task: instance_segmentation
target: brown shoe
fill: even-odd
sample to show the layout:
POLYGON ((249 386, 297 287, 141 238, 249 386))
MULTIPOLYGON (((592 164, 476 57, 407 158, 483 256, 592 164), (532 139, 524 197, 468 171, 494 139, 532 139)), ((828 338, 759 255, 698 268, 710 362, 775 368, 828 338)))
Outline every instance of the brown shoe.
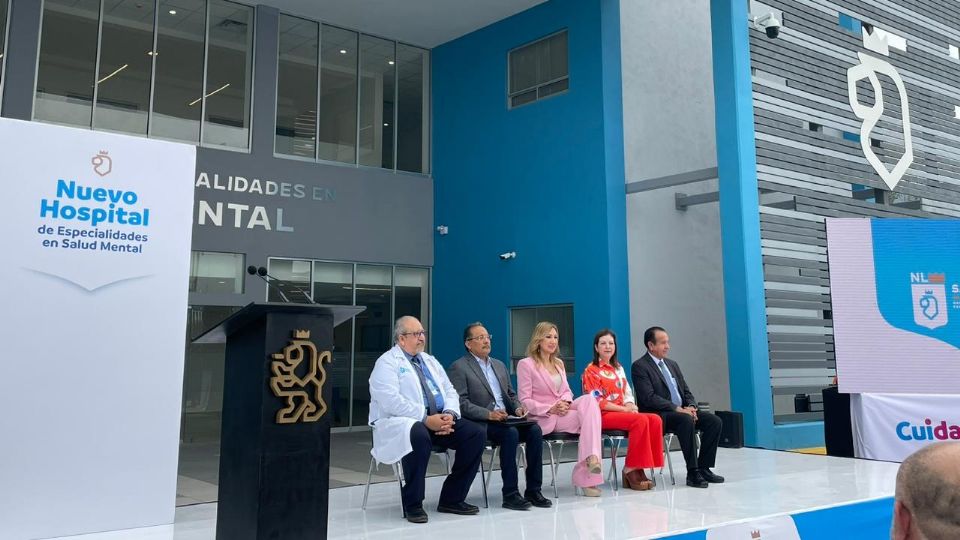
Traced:
POLYGON ((654 483, 648 479, 642 469, 636 469, 622 475, 622 482, 624 486, 634 490, 641 491, 652 490, 654 483))

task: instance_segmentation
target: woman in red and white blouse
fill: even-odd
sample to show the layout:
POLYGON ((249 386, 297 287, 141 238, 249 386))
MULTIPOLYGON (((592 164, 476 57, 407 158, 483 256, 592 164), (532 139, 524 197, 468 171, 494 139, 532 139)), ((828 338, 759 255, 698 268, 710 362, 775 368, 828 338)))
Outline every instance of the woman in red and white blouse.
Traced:
POLYGON ((608 329, 603 329, 594 336, 594 359, 582 375, 583 394, 592 394, 597 398, 601 411, 601 429, 628 430, 628 447, 622 479, 625 486, 635 490, 650 490, 654 483, 647 477, 643 469, 663 467, 663 440, 662 421, 659 415, 639 412, 623 368, 617 360, 615 333, 608 329))

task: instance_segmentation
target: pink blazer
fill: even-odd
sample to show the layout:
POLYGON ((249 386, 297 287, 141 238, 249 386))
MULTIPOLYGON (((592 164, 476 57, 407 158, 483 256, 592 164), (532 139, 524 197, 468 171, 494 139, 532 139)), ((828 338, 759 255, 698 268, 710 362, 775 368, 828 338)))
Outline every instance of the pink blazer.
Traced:
POLYGON ((560 391, 555 390, 554 383, 549 372, 538 365, 534 359, 528 357, 519 361, 517 366, 518 398, 529 413, 531 419, 536 420, 544 434, 553 433, 559 416, 548 413, 549 409, 560 400, 573 401, 573 395, 566 378, 566 374, 562 372, 560 391))

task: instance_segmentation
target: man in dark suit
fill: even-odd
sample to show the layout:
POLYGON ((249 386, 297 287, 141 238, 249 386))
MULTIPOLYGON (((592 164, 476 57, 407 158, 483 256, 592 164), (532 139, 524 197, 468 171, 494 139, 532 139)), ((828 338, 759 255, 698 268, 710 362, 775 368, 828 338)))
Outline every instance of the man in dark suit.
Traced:
POLYGON ((725 479, 709 470, 714 466, 722 425, 720 418, 711 413, 698 411, 695 398, 686 383, 678 364, 665 356, 670 348, 668 335, 662 327, 651 327, 644 332, 644 340, 648 352, 632 364, 632 379, 639 411, 661 414, 665 432, 672 432, 677 436, 687 467, 687 486, 705 488, 711 483, 722 483, 725 479), (696 452, 695 432, 701 431, 699 457, 696 452))
POLYGON ((454 363, 448 371, 450 380, 460 397, 461 412, 464 418, 486 423, 488 439, 500 446, 500 460, 503 485, 503 507, 516 510, 526 510, 533 506, 550 507, 553 503, 541 494, 542 476, 542 430, 536 423, 522 426, 508 426, 505 422, 509 415, 524 416, 526 412, 520 403, 510 381, 504 363, 489 356, 491 348, 491 337, 481 323, 477 322, 467 326, 464 331, 464 346, 468 352, 454 363), (522 441, 526 443, 526 484, 525 497, 519 494, 516 458, 518 444, 522 441))

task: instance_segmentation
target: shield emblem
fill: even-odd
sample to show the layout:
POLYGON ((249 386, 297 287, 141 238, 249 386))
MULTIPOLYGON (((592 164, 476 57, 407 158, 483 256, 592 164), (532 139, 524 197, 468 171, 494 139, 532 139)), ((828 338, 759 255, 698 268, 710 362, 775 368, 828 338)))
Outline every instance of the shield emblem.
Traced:
POLYGON ((924 284, 912 284, 912 289, 914 320, 917 325, 932 329, 947 325, 948 318, 945 288, 944 284, 936 284, 926 283, 924 284))

